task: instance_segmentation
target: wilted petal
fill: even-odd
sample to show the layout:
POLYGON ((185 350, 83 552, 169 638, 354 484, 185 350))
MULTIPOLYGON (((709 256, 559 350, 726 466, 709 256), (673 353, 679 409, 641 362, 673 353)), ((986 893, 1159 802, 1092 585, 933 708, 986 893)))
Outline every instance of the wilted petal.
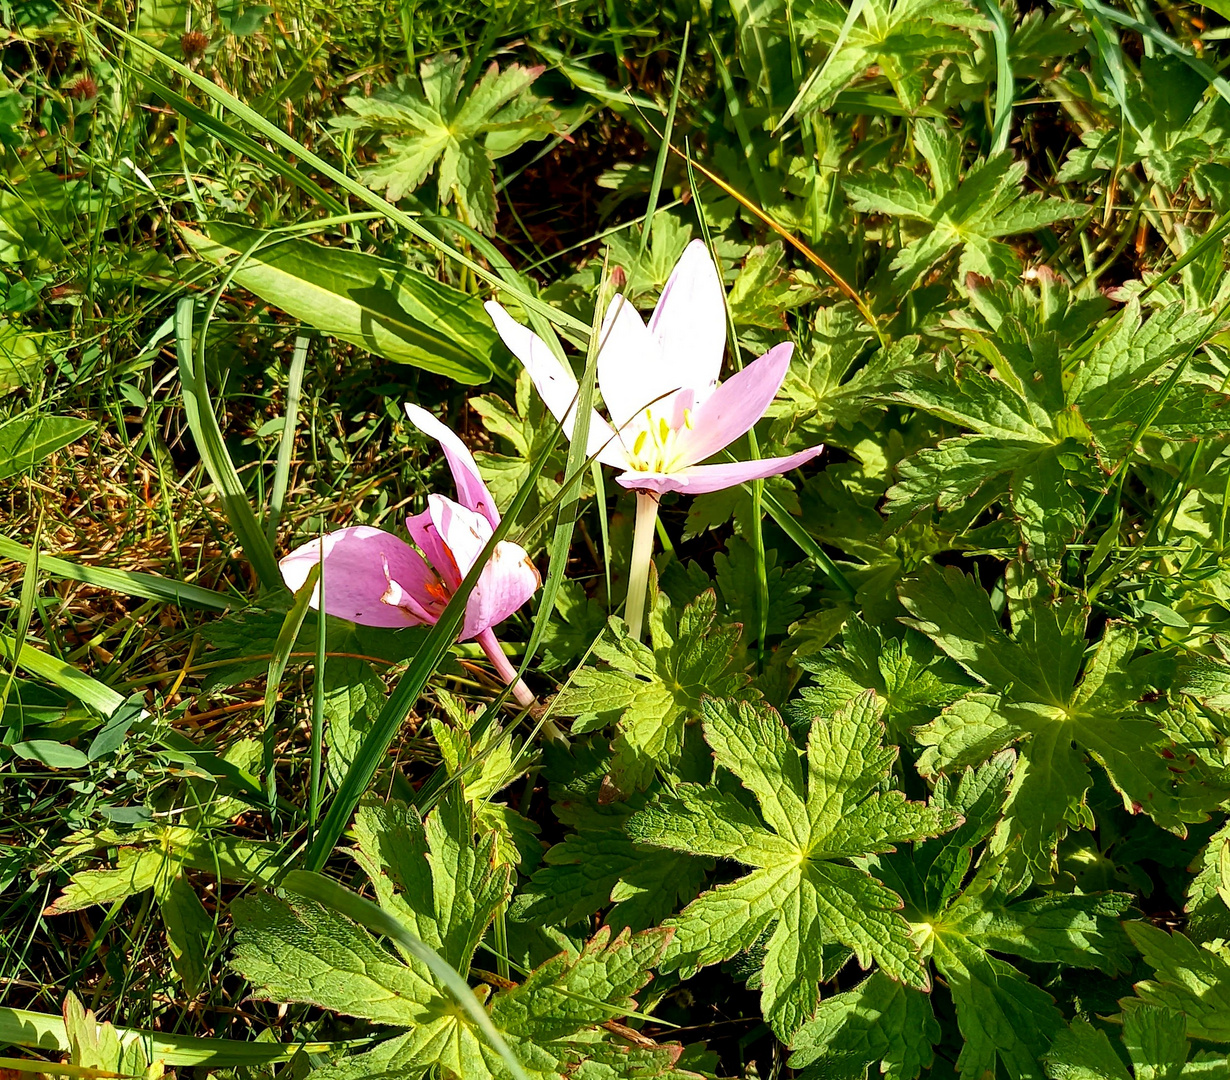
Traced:
POLYGON ((500 516, 494 502, 480 474, 476 463, 469 449, 453 431, 428 411, 414 404, 406 403, 404 407, 410 421, 422 432, 440 442, 455 481, 460 503, 483 514, 494 528, 500 523, 500 516))
POLYGON ((692 414, 692 428, 680 432, 676 451, 680 461, 688 465, 703 461, 745 434, 764 414, 778 392, 788 370, 794 346, 789 342, 778 345, 727 380, 692 414))
POLYGON ((703 465, 695 465, 669 473, 642 473, 628 470, 617 477, 617 481, 626 488, 647 490, 662 493, 676 491, 691 494, 701 494, 724 489, 748 481, 782 474, 815 458, 824 448, 820 445, 786 457, 765 458, 753 461, 703 465))
POLYGON ((474 589, 468 598, 463 628, 459 641, 472 639, 485 630, 501 622, 516 611, 530 599, 541 583, 541 579, 527 552, 515 543, 503 541, 496 545, 493 554, 484 568, 474 589))
MULTIPOLYGON (((571 372, 566 369, 537 335, 517 322, 495 301, 487 301, 485 307, 504 343, 524 366, 548 409, 561 422, 566 436, 571 438, 575 419, 578 384, 571 372)), ((587 456, 598 455, 598 459, 617 468, 626 468, 627 460, 618 439, 607 422, 595 410, 591 416, 587 446, 587 456)))
POLYGON ((695 391, 695 405, 701 405, 717 385, 726 341, 726 318, 723 287, 716 267, 704 243, 695 239, 688 245, 669 278, 648 326, 651 337, 657 342, 663 366, 669 370, 671 388, 682 387, 695 391))
MULTIPOLYGON (((435 621, 433 589, 439 590, 440 583, 419 554, 402 540, 377 528, 358 526, 338 530, 323 537, 323 577, 326 613, 365 625, 396 628, 435 621)), ((317 539, 299 547, 281 559, 279 564, 285 584, 294 592, 303 587, 313 566, 321 561, 322 540, 317 539)), ((312 608, 319 608, 319 584, 312 599, 312 608)))

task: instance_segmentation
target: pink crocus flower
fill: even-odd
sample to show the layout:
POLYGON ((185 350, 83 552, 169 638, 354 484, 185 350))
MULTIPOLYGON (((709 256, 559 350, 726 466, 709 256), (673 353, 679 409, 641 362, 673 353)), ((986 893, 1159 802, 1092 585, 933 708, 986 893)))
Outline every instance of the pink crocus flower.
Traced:
MULTIPOLYGON (((726 341, 726 317, 723 291, 718 271, 704 243, 697 239, 689 244, 672 272, 647 326, 621 294, 616 296, 604 316, 597 362, 598 385, 611 422, 594 411, 590 418, 587 453, 620 470, 617 482, 639 493, 626 615, 631 633, 639 637, 658 496, 668 491, 701 494, 784 473, 813 459, 824 449, 820 445, 788 456, 729 463, 703 463, 748 432, 765 413, 788 373, 793 344, 781 343, 724 382, 718 383, 726 341)), ((544 401, 570 438, 575 424, 578 381, 537 335, 511 318, 496 301, 485 306, 505 344, 523 364, 544 401)))
MULTIPOLYGON (((326 613, 365 625, 389 628, 435 624, 499 525, 500 515, 469 450, 455 433, 424 409, 407 403, 408 418, 420 431, 440 441, 456 485, 459 502, 437 493, 428 494, 426 511, 406 518, 406 527, 417 548, 389 532, 369 526, 346 527, 300 546, 279 561, 283 579, 292 592, 304 586, 314 565, 321 562, 326 613)), ((459 641, 476 640, 522 705, 533 704, 534 698, 505 656, 491 628, 520 608, 540 586, 540 577, 525 549, 514 543, 502 540, 495 548, 468 598, 459 641)), ((319 584, 310 604, 318 609, 321 588, 319 584)))

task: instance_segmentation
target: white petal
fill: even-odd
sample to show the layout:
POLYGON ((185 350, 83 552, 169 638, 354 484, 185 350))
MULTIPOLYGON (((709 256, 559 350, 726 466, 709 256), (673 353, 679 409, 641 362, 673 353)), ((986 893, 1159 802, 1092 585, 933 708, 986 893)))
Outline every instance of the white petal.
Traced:
POLYGON ((687 247, 671 274, 648 326, 651 337, 657 342, 664 367, 669 369, 673 386, 691 389, 695 393, 694 407, 699 407, 717 385, 726 343, 726 318, 723 287, 716 267, 704 243, 695 239, 687 247))
MULTIPOLYGON (((566 436, 571 438, 576 414, 577 380, 554 355, 546 344, 533 332, 518 323, 495 301, 487 301, 485 307, 504 343, 522 363, 547 407, 562 424, 566 436)), ((610 425, 595 411, 591 415, 587 445, 587 456, 598 455, 598 459, 617 468, 626 468, 627 459, 610 425)))

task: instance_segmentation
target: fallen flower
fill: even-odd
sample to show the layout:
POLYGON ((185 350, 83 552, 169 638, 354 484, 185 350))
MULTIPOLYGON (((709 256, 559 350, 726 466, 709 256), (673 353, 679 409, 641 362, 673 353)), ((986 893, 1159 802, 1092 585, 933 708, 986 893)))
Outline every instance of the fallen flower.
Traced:
MULTIPOLYGON (((323 588, 325 613, 365 625, 389 628, 435 624, 499 525, 500 515, 469 450, 456 434, 427 411, 408 403, 405 410, 414 426, 440 442, 454 478, 460 503, 436 493, 428 494, 426 511, 406 518, 406 527, 417 548, 391 533, 367 525, 339 529, 294 550, 279 561, 283 579, 292 592, 304 586, 314 565, 322 563, 322 580, 311 599, 312 608, 318 608, 323 588)), ((542 581, 527 552, 514 542, 499 541, 468 598, 459 641, 476 640, 522 705, 534 704, 534 698, 505 656, 492 628, 522 606, 534 593, 542 581)))
MULTIPOLYGON (((718 382, 726 340, 725 304, 718 271, 703 241, 689 243, 671 274, 647 326, 623 295, 616 295, 603 319, 596 376, 611 422, 592 412, 586 453, 622 471, 616 481, 637 492, 637 512, 626 616, 632 634, 639 639, 658 498, 663 492, 705 493, 783 473, 812 460, 824 449, 819 445, 792 455, 741 462, 701 464, 751 430, 772 403, 788 371, 794 345, 781 343, 722 383, 718 382)), ((525 367, 545 403, 572 438, 579 390, 576 378, 537 335, 511 318, 499 304, 491 300, 485 306, 505 344, 525 367)))

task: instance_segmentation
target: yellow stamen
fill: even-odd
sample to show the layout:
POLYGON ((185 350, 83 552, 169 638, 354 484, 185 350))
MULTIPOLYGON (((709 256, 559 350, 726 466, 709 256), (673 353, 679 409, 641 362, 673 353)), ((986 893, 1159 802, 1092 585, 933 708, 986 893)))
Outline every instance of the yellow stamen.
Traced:
POLYGON ((694 426, 693 422, 692 411, 685 408, 683 412, 683 420, 685 428, 689 430, 692 430, 694 426))
POLYGON ((660 418, 658 424, 658 441, 660 446, 665 447, 670 434, 671 429, 664 418, 660 418))
POLYGON ((637 436, 634 442, 633 449, 633 454, 639 457, 642 452, 648 436, 648 431, 642 430, 637 436))

